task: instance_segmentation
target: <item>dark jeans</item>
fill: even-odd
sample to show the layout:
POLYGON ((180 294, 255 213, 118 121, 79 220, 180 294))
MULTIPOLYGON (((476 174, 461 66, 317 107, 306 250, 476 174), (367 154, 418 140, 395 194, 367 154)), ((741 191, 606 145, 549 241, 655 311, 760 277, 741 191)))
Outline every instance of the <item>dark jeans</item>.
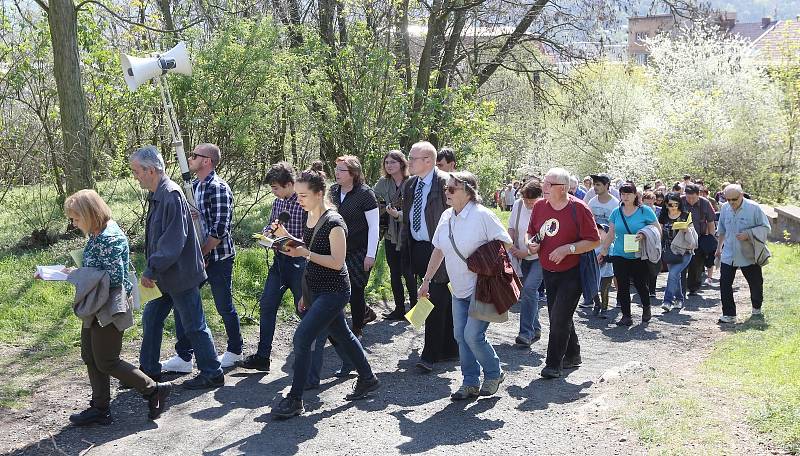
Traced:
POLYGON ((694 255, 688 266, 682 274, 682 289, 691 292, 695 292, 699 290, 702 284, 702 275, 705 271, 706 254, 701 249, 697 249, 694 251, 694 255))
POLYGON ((170 312, 174 307, 176 315, 180 317, 184 327, 184 331, 194 349, 197 363, 202 375, 210 378, 219 376, 223 373, 218 360, 213 338, 211 332, 206 323, 200 293, 196 286, 184 291, 175 293, 163 292, 162 296, 147 303, 142 314, 142 325, 143 331, 140 355, 140 366, 142 371, 152 376, 160 374, 161 370, 159 358, 163 336, 164 323, 170 312))
POLYGON ((544 280, 547 292, 547 302, 550 325, 549 337, 545 365, 551 368, 560 369, 564 358, 571 359, 580 355, 580 347, 573 321, 573 316, 582 293, 582 285, 579 265, 564 272, 554 272, 543 270, 544 280))
POLYGON ((145 395, 152 393, 156 387, 156 383, 139 369, 120 359, 120 354, 122 345, 123 331, 119 331, 112 323, 102 328, 95 319, 90 328, 81 328, 81 357, 87 367, 92 393, 92 402, 95 407, 105 409, 109 407, 111 397, 110 390, 110 375, 145 395))
MULTIPOLYGON (((459 357, 459 351, 457 343, 454 337, 453 324, 452 298, 447 283, 433 283, 429 285, 429 298, 434 307, 425 323, 424 347, 420 356, 423 361, 430 362, 436 362, 459 357)), ((411 259, 413 271, 418 277, 420 282, 426 271, 428 262, 433 251, 433 245, 428 242, 412 241, 411 259)))
POLYGON ((741 269, 750 289, 752 307, 755 309, 760 309, 763 301, 763 279, 761 266, 755 264, 739 268, 721 262, 720 273, 720 290, 723 313, 724 316, 736 316, 736 307, 734 299, 733 287, 733 283, 737 269, 741 269))
POLYGON ((321 335, 328 334, 337 343, 337 349, 341 350, 354 365, 361 379, 368 379, 374 376, 363 349, 360 343, 348 326, 345 318, 344 309, 350 297, 345 291, 334 293, 321 293, 314 296, 312 303, 306 312, 296 330, 293 338, 294 360, 294 371, 292 384, 289 396, 296 398, 301 398, 312 366, 312 348, 316 348, 321 335))
POLYGON ((629 259, 622 257, 614 257, 613 261, 614 275, 617 280, 617 303, 621 307, 622 315, 627 317, 631 317, 631 297, 630 290, 631 278, 636 288, 643 306, 650 307, 650 301, 648 285, 649 273, 648 265, 646 260, 636 259, 629 259))
POLYGON ((405 313, 405 300, 403 288, 403 280, 408 293, 411 308, 417 303, 417 284, 416 279, 409 265, 404 265, 401 252, 396 249, 396 244, 386 239, 384 242, 386 260, 390 272, 392 292, 395 306, 395 312, 401 313, 405 313))
POLYGON ((269 270, 262 294, 259 301, 260 316, 259 331, 259 341, 257 351, 257 355, 268 358, 270 357, 276 324, 277 312, 286 291, 290 290, 293 296, 296 310, 302 294, 301 280, 306 264, 305 258, 295 258, 278 253, 273 256, 273 262, 269 270))
MULTIPOLYGON (((208 278, 206 282, 210 286, 216 309, 223 321, 227 337, 227 351, 238 355, 242 354, 243 341, 241 333, 239 317, 232 299, 232 273, 234 262, 234 257, 230 257, 220 261, 210 260, 206 270, 208 278)), ((175 347, 176 353, 185 361, 191 360, 193 351, 190 341, 184 333, 180 317, 176 313, 175 318, 176 342, 175 347)))

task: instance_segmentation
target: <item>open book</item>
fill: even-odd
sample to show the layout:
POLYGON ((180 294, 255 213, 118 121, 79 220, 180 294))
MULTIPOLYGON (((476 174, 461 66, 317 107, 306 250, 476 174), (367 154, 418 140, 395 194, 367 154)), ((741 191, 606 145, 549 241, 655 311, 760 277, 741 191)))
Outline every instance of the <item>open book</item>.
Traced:
POLYGON ((268 248, 281 251, 285 250, 287 246, 290 247, 300 247, 305 246, 304 242, 297 238, 289 236, 283 236, 276 238, 271 238, 266 236, 261 233, 254 233, 253 238, 257 240, 258 244, 268 248))

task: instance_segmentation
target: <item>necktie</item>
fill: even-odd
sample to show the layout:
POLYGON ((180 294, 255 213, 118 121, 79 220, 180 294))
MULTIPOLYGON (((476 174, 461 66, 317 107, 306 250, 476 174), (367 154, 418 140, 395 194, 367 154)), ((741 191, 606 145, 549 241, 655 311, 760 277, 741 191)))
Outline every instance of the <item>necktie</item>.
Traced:
POLYGON ((421 228, 422 197, 423 193, 423 188, 425 184, 422 180, 418 180, 417 186, 415 192, 413 206, 413 214, 412 227, 415 232, 418 232, 421 228))

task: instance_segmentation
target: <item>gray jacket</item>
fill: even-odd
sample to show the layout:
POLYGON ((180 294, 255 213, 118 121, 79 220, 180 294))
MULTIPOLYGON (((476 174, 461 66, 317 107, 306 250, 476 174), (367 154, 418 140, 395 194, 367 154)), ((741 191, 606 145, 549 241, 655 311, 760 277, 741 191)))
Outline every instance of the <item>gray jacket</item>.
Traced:
POLYGON ((82 320, 84 328, 89 328, 96 318, 101 328, 113 323, 119 331, 123 331, 133 325, 133 312, 126 295, 122 287, 109 288, 110 280, 108 272, 100 269, 88 267, 81 267, 71 272, 66 280, 76 286, 76 291, 73 303, 73 309, 76 316, 82 320))
POLYGON ((698 234, 693 225, 690 224, 686 230, 679 230, 673 239, 670 244, 670 248, 673 253, 677 255, 683 255, 691 253, 693 254, 698 247, 698 241, 699 239, 698 234))
POLYGON ((145 246, 147 265, 142 275, 156 282, 161 291, 167 293, 179 293, 200 285, 207 278, 199 244, 186 200, 179 186, 163 175, 156 190, 151 194, 146 223, 145 246))
POLYGON ((648 225, 637 232, 644 236, 644 242, 640 242, 640 246, 639 250, 636 254, 636 257, 655 263, 660 262, 662 245, 661 240, 661 230, 659 226, 653 225, 648 225))
MULTIPOLYGON (((760 266, 765 266, 772 254, 767 247, 766 243, 770 230, 770 226, 757 226, 743 231, 749 236, 748 241, 741 242, 742 254, 747 258, 753 260, 753 264, 757 264, 760 266)), ((734 241, 739 242, 735 238, 734 241)))

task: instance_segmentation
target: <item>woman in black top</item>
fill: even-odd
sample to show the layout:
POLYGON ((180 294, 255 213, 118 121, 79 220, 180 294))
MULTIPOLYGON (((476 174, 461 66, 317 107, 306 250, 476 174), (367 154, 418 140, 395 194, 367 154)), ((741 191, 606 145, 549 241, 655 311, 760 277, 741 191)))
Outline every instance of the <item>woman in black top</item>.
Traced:
POLYGON ((374 264, 379 240, 379 211, 377 201, 373 190, 364 184, 361 164, 356 156, 341 156, 336 159, 336 184, 332 185, 330 197, 347 226, 348 234, 346 261, 351 287, 350 303, 351 307, 353 332, 360 337, 365 324, 376 319, 376 314, 372 309, 367 307, 365 299, 365 288, 369 279, 370 270, 374 264))
MULTIPOLYGON (((302 240, 307 247, 288 248, 283 253, 293 257, 304 257, 307 261, 304 279, 306 286, 302 297, 298 304, 300 311, 305 313, 295 332, 293 340, 294 359, 294 372, 291 390, 272 412, 278 418, 287 418, 302 414, 304 410, 302 397, 311 364, 311 347, 320 336, 326 333, 337 343, 337 349, 342 351, 355 366, 359 376, 352 393, 346 396, 345 400, 354 400, 366 397, 369 392, 378 388, 379 382, 373 373, 360 343, 350 330, 345 319, 344 308, 350 298, 350 283, 345 263, 347 227, 339 214, 325 207, 325 178, 323 173, 315 171, 305 171, 297 181, 295 187, 299 204, 309 213, 302 240)), ((277 225, 275 233, 280 236, 289 235, 282 226, 277 225)))
MULTIPOLYGON (((680 231, 684 231, 687 229, 679 230, 672 229, 675 222, 687 222, 690 218, 690 213, 679 193, 674 192, 667 195, 659 215, 659 222, 662 226, 662 258, 667 250, 671 248, 672 241, 680 231)), ((668 276, 661 308, 666 312, 673 310, 680 311, 685 301, 684 291, 682 287, 681 278, 682 272, 687 268, 693 257, 693 252, 686 252, 678 263, 668 263, 668 276)))

